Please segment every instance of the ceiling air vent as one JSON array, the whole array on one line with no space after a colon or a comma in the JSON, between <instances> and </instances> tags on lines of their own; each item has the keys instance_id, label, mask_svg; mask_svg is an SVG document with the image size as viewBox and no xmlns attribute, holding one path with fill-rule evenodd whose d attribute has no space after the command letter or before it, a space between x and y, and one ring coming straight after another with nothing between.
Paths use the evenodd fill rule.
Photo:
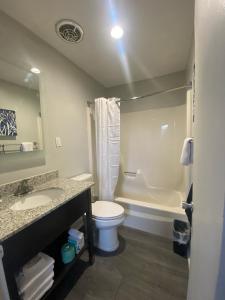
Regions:
<instances>
[{"instance_id":1,"label":"ceiling air vent","mask_svg":"<svg viewBox=\"0 0 225 300\"><path fill-rule=\"evenodd\" d=\"M75 22L72 20L62 20L58 22L55 27L56 31L56 32L60 38L61 38L65 41L73 43L78 43L82 40L84 32L80 25Z\"/></svg>"}]
</instances>

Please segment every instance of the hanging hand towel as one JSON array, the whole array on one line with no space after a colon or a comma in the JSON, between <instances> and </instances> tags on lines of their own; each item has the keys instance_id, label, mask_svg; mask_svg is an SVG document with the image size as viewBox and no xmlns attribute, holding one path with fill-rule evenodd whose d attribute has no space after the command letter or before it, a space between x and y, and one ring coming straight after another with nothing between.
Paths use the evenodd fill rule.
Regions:
<instances>
[{"instance_id":1,"label":"hanging hand towel","mask_svg":"<svg viewBox=\"0 0 225 300\"><path fill-rule=\"evenodd\" d=\"M180 163L183 165L187 165L186 166L193 163L193 138L186 138L184 141L184 142L180 159Z\"/></svg>"}]
</instances>

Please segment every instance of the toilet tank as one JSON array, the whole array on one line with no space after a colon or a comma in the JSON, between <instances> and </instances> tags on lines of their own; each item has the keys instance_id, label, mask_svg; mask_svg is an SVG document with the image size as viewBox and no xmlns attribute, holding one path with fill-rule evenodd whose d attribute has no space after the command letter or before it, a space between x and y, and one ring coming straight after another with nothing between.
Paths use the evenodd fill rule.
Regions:
<instances>
[{"instance_id":1,"label":"toilet tank","mask_svg":"<svg viewBox=\"0 0 225 300\"><path fill-rule=\"evenodd\" d=\"M93 175L94 174L88 173L85 173L78 175L74 177L69 178L76 181L83 181L83 182L87 181L91 182L90 181L94 182ZM95 189L93 185L91 188L92 202L95 196Z\"/></svg>"},{"instance_id":2,"label":"toilet tank","mask_svg":"<svg viewBox=\"0 0 225 300\"><path fill-rule=\"evenodd\" d=\"M90 173L85 173L78 175L74 177L69 178L72 179L76 181L93 181L93 175Z\"/></svg>"},{"instance_id":3,"label":"toilet tank","mask_svg":"<svg viewBox=\"0 0 225 300\"><path fill-rule=\"evenodd\" d=\"M91 182L95 181L93 179L93 175L90 173L85 173L78 175L70 178L70 179L81 182L81 181L85 182L86 181L93 181ZM72 228L78 229L78 231L83 224L83 219L82 217L80 218L73 224ZM91 187L91 194L92 200L93 202L94 188L95 187Z\"/></svg>"}]
</instances>

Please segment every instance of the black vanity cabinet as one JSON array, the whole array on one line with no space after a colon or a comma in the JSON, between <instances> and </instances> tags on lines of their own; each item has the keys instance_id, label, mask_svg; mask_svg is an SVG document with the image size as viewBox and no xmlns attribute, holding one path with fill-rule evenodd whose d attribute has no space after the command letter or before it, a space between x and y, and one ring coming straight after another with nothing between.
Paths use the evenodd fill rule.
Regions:
<instances>
[{"instance_id":1,"label":"black vanity cabinet","mask_svg":"<svg viewBox=\"0 0 225 300\"><path fill-rule=\"evenodd\" d=\"M17 289L15 278L15 274L19 271L21 267L25 264L38 253L41 251L50 255L55 259L55 266L54 270L55 274L54 279L54 283L52 287L43 297L43 299L55 299L53 300L63 299L63 291L60 295L59 289L63 284L63 280L65 280L67 287L69 281L68 277L72 274L73 285L88 265L93 264L94 260L94 255L92 221L91 200L91 192L89 188L71 200L66 202L44 216L35 221L25 228L2 242L3 252L4 250L3 263L7 284L11 300L16 300L20 299ZM69 264L65 265L61 262L61 256L60 251L63 244L67 242L68 230L73 223L82 216L84 216L85 247L74 260L74 261ZM86 248L88 250L89 258L87 262L80 260L81 255Z\"/></svg>"}]
</instances>

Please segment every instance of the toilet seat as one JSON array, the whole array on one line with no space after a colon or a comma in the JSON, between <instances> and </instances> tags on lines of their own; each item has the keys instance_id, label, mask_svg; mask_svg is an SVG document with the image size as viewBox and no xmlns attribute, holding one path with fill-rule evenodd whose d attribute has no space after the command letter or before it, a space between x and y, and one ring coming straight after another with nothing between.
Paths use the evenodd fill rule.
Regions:
<instances>
[{"instance_id":1,"label":"toilet seat","mask_svg":"<svg viewBox=\"0 0 225 300\"><path fill-rule=\"evenodd\" d=\"M116 203L109 201L96 201L96 202L92 204L92 214L93 218L101 220L111 220L119 218L124 215L124 208L120 205Z\"/></svg>"}]
</instances>

